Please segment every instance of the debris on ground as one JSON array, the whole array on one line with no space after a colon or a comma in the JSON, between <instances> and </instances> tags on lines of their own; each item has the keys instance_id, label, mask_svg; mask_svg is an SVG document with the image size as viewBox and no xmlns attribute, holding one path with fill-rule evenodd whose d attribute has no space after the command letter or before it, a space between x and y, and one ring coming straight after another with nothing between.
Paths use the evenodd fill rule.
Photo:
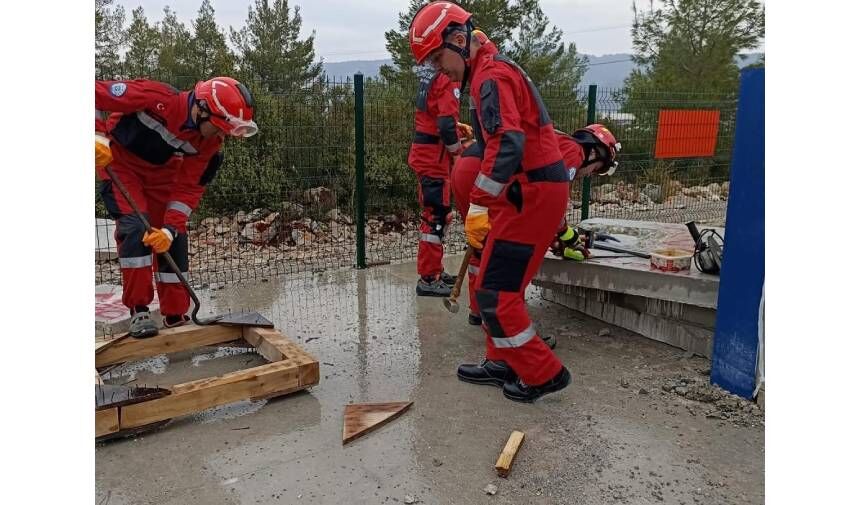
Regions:
<instances>
[{"instance_id":1,"label":"debris on ground","mask_svg":"<svg viewBox=\"0 0 860 505\"><path fill-rule=\"evenodd\" d=\"M498 489L497 485L492 484L488 484L483 490L486 494L490 495L494 495L497 493Z\"/></svg>"},{"instance_id":2,"label":"debris on ground","mask_svg":"<svg viewBox=\"0 0 860 505\"><path fill-rule=\"evenodd\" d=\"M709 383L707 379L702 377L687 377L679 376L665 381L662 386L662 390L667 393L671 393L693 402L703 404L700 409L688 405L688 411L692 414L704 414L706 418L725 420L741 426L753 426L764 423L764 416L762 411L754 402L743 399Z\"/></svg>"}]
</instances>

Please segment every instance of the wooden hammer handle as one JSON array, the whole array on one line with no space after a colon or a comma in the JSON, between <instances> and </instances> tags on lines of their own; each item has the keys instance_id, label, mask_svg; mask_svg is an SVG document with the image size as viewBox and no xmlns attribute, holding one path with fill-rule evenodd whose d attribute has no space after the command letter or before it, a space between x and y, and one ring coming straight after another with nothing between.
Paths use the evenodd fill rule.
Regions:
<instances>
[{"instance_id":1,"label":"wooden hammer handle","mask_svg":"<svg viewBox=\"0 0 860 505\"><path fill-rule=\"evenodd\" d=\"M450 298L456 301L460 294L463 281L467 274L469 262L474 253L474 248L468 245L465 254L460 266L457 278L453 287Z\"/></svg>"}]
</instances>

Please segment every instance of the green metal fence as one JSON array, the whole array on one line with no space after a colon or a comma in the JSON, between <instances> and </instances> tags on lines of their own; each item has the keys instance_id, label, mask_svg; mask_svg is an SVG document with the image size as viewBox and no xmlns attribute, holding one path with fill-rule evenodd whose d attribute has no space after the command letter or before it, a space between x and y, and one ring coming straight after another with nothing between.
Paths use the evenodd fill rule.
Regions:
<instances>
[{"instance_id":1,"label":"green metal fence","mask_svg":"<svg viewBox=\"0 0 860 505\"><path fill-rule=\"evenodd\" d=\"M346 267L363 267L415 258L418 244L417 180L406 163L413 127L414 82L386 82L357 75L351 80L320 80L300 85L277 79L263 81L245 78L255 95L260 133L248 141L226 142L224 165L190 220L189 231L191 278L197 286ZM724 219L735 108L735 96L710 96L698 93L665 93L657 91L628 97L622 90L588 87L576 89L549 87L540 91L557 127L567 132L594 121L607 124L622 144L621 165L613 177L599 177L571 184L570 222L592 217L683 222L691 219L718 224ZM716 153L712 157L664 160L654 159L658 112L663 109L694 109L719 110L720 120ZM96 283L118 283L120 278L109 221L97 194ZM460 220L456 218L446 238L446 254L462 250L465 244ZM192 79L151 76L184 88L192 86ZM460 119L468 118L466 96Z\"/></svg>"}]
</instances>

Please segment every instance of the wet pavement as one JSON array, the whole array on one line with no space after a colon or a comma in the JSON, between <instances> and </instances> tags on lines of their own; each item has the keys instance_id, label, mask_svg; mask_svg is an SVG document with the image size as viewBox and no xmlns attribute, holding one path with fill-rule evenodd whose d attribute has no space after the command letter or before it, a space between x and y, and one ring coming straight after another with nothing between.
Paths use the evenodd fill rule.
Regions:
<instances>
[{"instance_id":1,"label":"wet pavement","mask_svg":"<svg viewBox=\"0 0 860 505\"><path fill-rule=\"evenodd\" d=\"M268 401L245 401L175 420L160 430L140 437L96 445L96 504L417 503L427 504L542 503L763 503L764 430L762 424L742 425L706 416L693 402L661 390L660 386L667 377L703 375L709 363L666 345L651 341L540 299L535 288L529 292L529 307L539 329L558 337L557 353L573 374L573 385L530 406L507 401L497 388L460 383L453 373L460 362L482 358L484 341L480 328L466 325L467 309L453 316L444 309L440 298L415 298L415 263L324 273L297 279L278 278L201 293L203 305L218 313L233 309L258 310L320 361L320 384L307 391ZM188 364L215 373L249 366L255 355L228 348L205 348L185 355L156 357L143 363L131 364L126 380L166 386L188 379ZM416 402L403 416L344 447L341 442L343 408L346 403L406 401ZM492 467L512 430L523 430L526 438L508 479L498 478ZM458 258L446 259L448 271L456 271ZM482 490L491 483L499 487L493 497Z\"/></svg>"}]
</instances>

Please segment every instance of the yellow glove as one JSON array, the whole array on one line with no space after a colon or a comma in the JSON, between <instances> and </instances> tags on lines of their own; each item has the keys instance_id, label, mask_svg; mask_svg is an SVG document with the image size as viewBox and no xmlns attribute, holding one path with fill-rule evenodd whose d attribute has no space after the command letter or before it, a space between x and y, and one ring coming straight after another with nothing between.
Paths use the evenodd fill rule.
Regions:
<instances>
[{"instance_id":1,"label":"yellow glove","mask_svg":"<svg viewBox=\"0 0 860 505\"><path fill-rule=\"evenodd\" d=\"M483 243L490 229L488 213L488 208L471 203L465 221L465 233L468 244L478 251L483 248Z\"/></svg>"},{"instance_id":2,"label":"yellow glove","mask_svg":"<svg viewBox=\"0 0 860 505\"><path fill-rule=\"evenodd\" d=\"M96 132L95 143L95 162L96 168L103 168L110 164L113 160L110 145L110 140L101 134Z\"/></svg>"},{"instance_id":3,"label":"yellow glove","mask_svg":"<svg viewBox=\"0 0 860 505\"><path fill-rule=\"evenodd\" d=\"M586 258L582 251L570 247L566 247L563 252L564 258L576 261L584 261Z\"/></svg>"},{"instance_id":4,"label":"yellow glove","mask_svg":"<svg viewBox=\"0 0 860 505\"><path fill-rule=\"evenodd\" d=\"M172 233L163 227L162 229L153 229L145 233L143 239L143 243L151 248L155 253L160 254L168 251L173 239Z\"/></svg>"},{"instance_id":5,"label":"yellow glove","mask_svg":"<svg viewBox=\"0 0 860 505\"><path fill-rule=\"evenodd\" d=\"M458 122L457 125L458 138L466 140L472 140L474 137L473 130L471 126L467 124Z\"/></svg>"}]
</instances>

